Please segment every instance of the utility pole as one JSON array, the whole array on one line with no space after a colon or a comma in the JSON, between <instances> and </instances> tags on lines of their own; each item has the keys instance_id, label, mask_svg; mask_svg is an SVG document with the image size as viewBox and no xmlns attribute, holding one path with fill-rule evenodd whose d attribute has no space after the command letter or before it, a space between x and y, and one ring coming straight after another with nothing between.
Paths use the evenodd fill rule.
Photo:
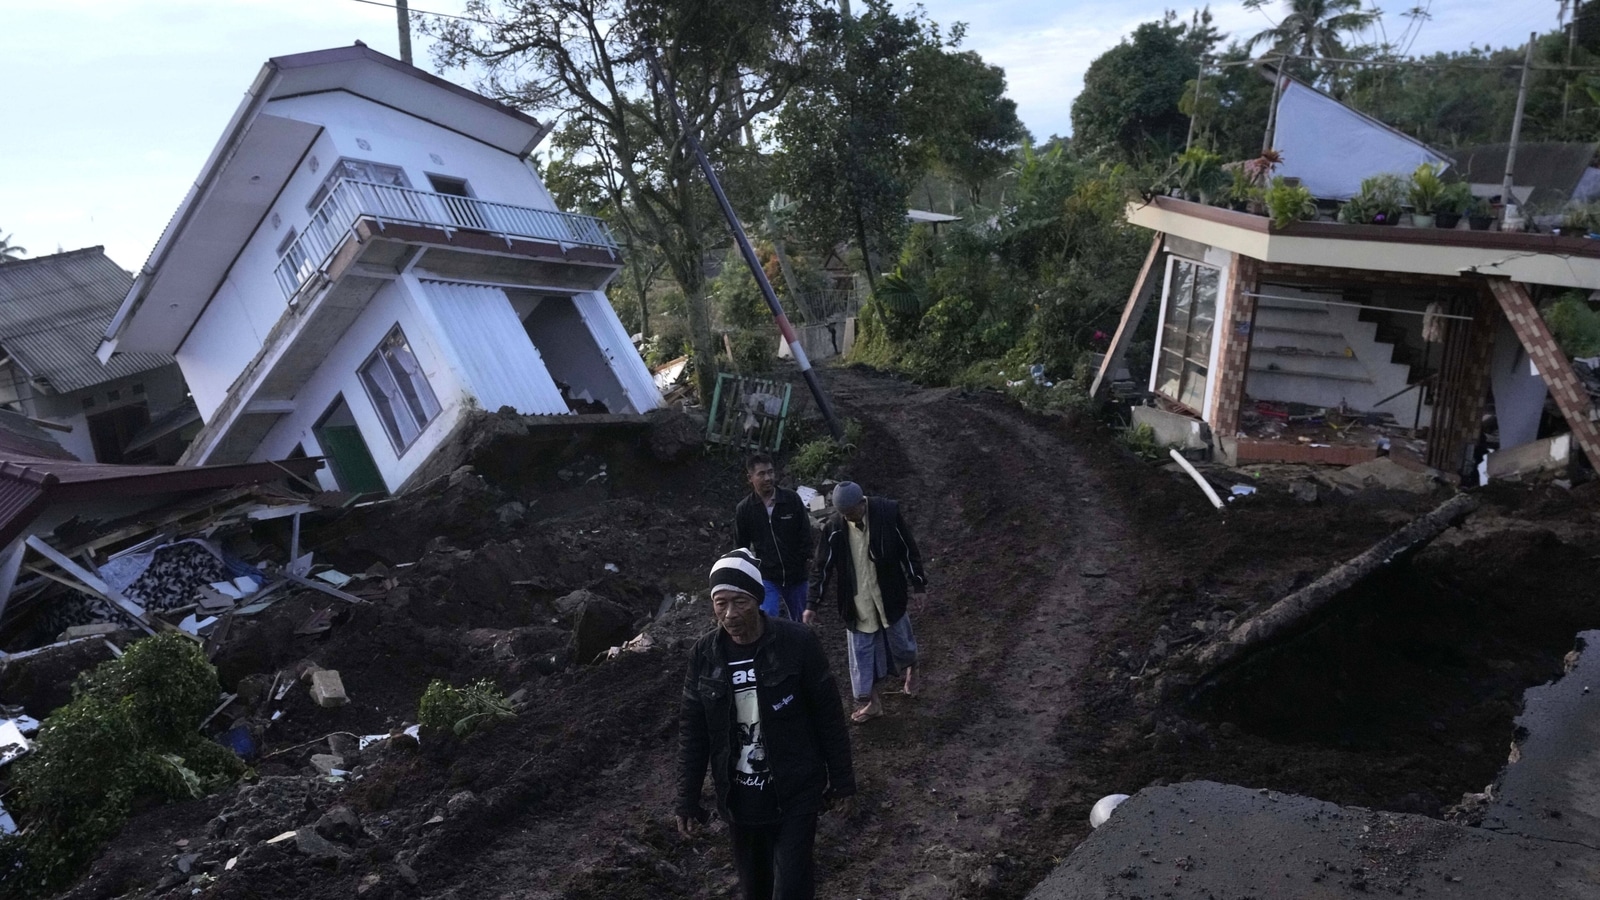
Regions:
<instances>
[{"instance_id":1,"label":"utility pole","mask_svg":"<svg viewBox=\"0 0 1600 900\"><path fill-rule=\"evenodd\" d=\"M1512 205L1516 202L1512 192L1513 188L1515 161L1525 106L1528 92L1534 46L1537 34L1530 34L1526 49L1524 66L1522 72L1508 149L1501 194L1502 202L1502 231L1510 217Z\"/></svg>"},{"instance_id":2,"label":"utility pole","mask_svg":"<svg viewBox=\"0 0 1600 900\"><path fill-rule=\"evenodd\" d=\"M395 0L399 38L399 49L401 61L409 65L413 62L409 21L408 0Z\"/></svg>"},{"instance_id":3,"label":"utility pole","mask_svg":"<svg viewBox=\"0 0 1600 900\"><path fill-rule=\"evenodd\" d=\"M1189 150L1193 143L1199 111L1203 93L1203 78L1206 67L1206 62L1202 54L1197 75L1193 105L1193 111L1191 115L1185 149Z\"/></svg>"},{"instance_id":4,"label":"utility pole","mask_svg":"<svg viewBox=\"0 0 1600 900\"><path fill-rule=\"evenodd\" d=\"M1274 86L1271 104L1269 108L1269 116L1264 134L1262 150L1263 155L1271 149L1274 138L1278 107L1282 97L1282 91L1286 77L1284 71L1288 54L1280 55L1278 66L1275 72Z\"/></svg>"},{"instance_id":5,"label":"utility pole","mask_svg":"<svg viewBox=\"0 0 1600 900\"><path fill-rule=\"evenodd\" d=\"M782 338L789 346L794 359L831 433L836 440L842 440L844 432L808 358L772 287L738 218L723 190L719 180L695 132L677 100L674 87L665 77L653 47L646 47L646 58L653 78L660 86L682 131L685 142L694 155L727 222L745 261L755 279L774 318ZM709 365L710 360L701 360L696 364Z\"/></svg>"}]
</instances>

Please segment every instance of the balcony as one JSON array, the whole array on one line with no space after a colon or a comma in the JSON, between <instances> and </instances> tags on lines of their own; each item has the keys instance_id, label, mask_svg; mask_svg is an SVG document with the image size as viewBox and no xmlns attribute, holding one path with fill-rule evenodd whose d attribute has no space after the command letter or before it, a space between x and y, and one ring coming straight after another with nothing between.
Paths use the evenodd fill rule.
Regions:
<instances>
[{"instance_id":1,"label":"balcony","mask_svg":"<svg viewBox=\"0 0 1600 900\"><path fill-rule=\"evenodd\" d=\"M329 275L329 263L348 240L379 236L359 226L365 221L376 227L378 233L406 243L438 243L484 250L502 241L506 252L520 256L585 257L584 262L608 261L610 269L620 265L618 245L605 221L594 217L506 204L342 178L313 213L310 222L281 256L274 275L290 304L317 274Z\"/></svg>"}]
</instances>

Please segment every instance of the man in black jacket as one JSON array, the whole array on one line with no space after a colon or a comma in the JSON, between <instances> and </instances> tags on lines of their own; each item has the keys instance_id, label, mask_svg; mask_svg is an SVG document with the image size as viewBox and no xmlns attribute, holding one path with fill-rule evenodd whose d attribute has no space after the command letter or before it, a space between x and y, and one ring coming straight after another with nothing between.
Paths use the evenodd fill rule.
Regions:
<instances>
[{"instance_id":1,"label":"man in black jacket","mask_svg":"<svg viewBox=\"0 0 1600 900\"><path fill-rule=\"evenodd\" d=\"M729 825L734 861L744 900L812 900L815 894L812 854L818 813L828 800L847 815L855 787L849 739L841 701L820 644L809 628L765 615L756 596L762 591L759 562L742 548L719 560L711 571L712 605L718 627L698 640L691 654L680 710L680 775L675 824L686 838L707 820L700 796L709 763L719 814Z\"/></svg>"},{"instance_id":2,"label":"man in black jacket","mask_svg":"<svg viewBox=\"0 0 1600 900\"><path fill-rule=\"evenodd\" d=\"M771 618L785 617L802 622L806 610L810 564L814 539L808 511L796 492L777 486L775 465L771 456L759 452L748 458L745 475L753 491L737 505L735 516L735 546L749 548L759 561L764 591L762 610Z\"/></svg>"},{"instance_id":3,"label":"man in black jacket","mask_svg":"<svg viewBox=\"0 0 1600 900\"><path fill-rule=\"evenodd\" d=\"M830 581L834 581L839 613L847 629L847 650L853 694L860 706L850 717L859 724L884 714L877 681L904 671L903 691L910 697L916 694L917 647L907 611L908 591L919 593L918 611L925 605L927 581L920 554L896 501L878 497L867 498L855 482L836 485L832 499L836 511L825 527L821 544L821 561L813 578L812 605L817 608Z\"/></svg>"}]
</instances>

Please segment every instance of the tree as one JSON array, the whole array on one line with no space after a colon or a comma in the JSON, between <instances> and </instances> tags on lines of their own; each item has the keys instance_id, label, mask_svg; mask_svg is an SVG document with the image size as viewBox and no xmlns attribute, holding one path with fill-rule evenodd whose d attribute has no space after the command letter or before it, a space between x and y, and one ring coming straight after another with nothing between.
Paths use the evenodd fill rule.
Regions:
<instances>
[{"instance_id":1,"label":"tree","mask_svg":"<svg viewBox=\"0 0 1600 900\"><path fill-rule=\"evenodd\" d=\"M1006 81L1003 68L985 63L977 53L927 44L913 54L913 119L921 133L920 142L933 168L965 188L973 205L979 203L982 186L1003 172L1010 163L1017 148L1029 135L1016 115L1016 102L1005 97Z\"/></svg>"},{"instance_id":2,"label":"tree","mask_svg":"<svg viewBox=\"0 0 1600 900\"><path fill-rule=\"evenodd\" d=\"M711 202L683 129L671 111L667 91L674 93L709 157L722 167L736 167L753 152L740 139L750 123L776 110L802 74L810 48L806 31L815 8L809 0L701 0L692 4L672 0L468 0L464 19L431 20L425 29L436 38L435 59L442 67L481 67L485 93L519 108L563 119L563 132L556 144L565 164L588 173L624 230L659 247L668 269L685 297L700 394L708 399L715 381L714 355L706 290L705 256L725 227ZM651 76L649 62L658 54L665 83Z\"/></svg>"},{"instance_id":3,"label":"tree","mask_svg":"<svg viewBox=\"0 0 1600 900\"><path fill-rule=\"evenodd\" d=\"M864 14L854 18L827 10L813 19L812 37L819 51L808 77L791 92L773 129L780 148L776 170L783 190L801 203L797 223L816 245L827 247L850 241L857 243L870 290L876 291L874 260L894 257L905 226L906 200L923 164L913 149L912 124L906 99L912 87L911 56L931 38L921 19L893 14L885 0L868 0Z\"/></svg>"},{"instance_id":4,"label":"tree","mask_svg":"<svg viewBox=\"0 0 1600 900\"><path fill-rule=\"evenodd\" d=\"M1086 153L1107 155L1126 160L1162 158L1181 148L1187 136L1188 118L1179 107L1187 85L1197 74L1201 57L1210 54L1221 37L1207 11L1197 12L1189 22L1181 22L1170 10L1162 20L1139 25L1130 38L1093 60L1086 71L1083 89L1072 105L1073 144Z\"/></svg>"},{"instance_id":5,"label":"tree","mask_svg":"<svg viewBox=\"0 0 1600 900\"><path fill-rule=\"evenodd\" d=\"M1280 21L1249 39L1245 49L1252 50L1260 44L1268 44L1272 56L1287 54L1309 57L1344 57L1349 53L1343 41L1343 35L1360 31L1376 23L1382 14L1377 10L1363 10L1361 0L1286 0L1288 10ZM1245 9L1260 10L1267 5L1268 0L1242 0Z\"/></svg>"},{"instance_id":6,"label":"tree","mask_svg":"<svg viewBox=\"0 0 1600 900\"><path fill-rule=\"evenodd\" d=\"M0 235L0 264L21 259L27 252L26 248L12 243L13 234Z\"/></svg>"}]
</instances>

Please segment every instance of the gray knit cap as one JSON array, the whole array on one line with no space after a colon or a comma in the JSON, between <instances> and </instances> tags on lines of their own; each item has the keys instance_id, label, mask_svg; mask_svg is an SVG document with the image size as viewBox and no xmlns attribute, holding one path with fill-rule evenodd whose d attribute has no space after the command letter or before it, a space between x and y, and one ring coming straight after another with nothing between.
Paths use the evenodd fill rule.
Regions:
<instances>
[{"instance_id":1,"label":"gray knit cap","mask_svg":"<svg viewBox=\"0 0 1600 900\"><path fill-rule=\"evenodd\" d=\"M853 482L844 482L836 485L832 493L832 500L834 507L841 509L849 509L857 506L865 500L864 492L859 485Z\"/></svg>"}]
</instances>

